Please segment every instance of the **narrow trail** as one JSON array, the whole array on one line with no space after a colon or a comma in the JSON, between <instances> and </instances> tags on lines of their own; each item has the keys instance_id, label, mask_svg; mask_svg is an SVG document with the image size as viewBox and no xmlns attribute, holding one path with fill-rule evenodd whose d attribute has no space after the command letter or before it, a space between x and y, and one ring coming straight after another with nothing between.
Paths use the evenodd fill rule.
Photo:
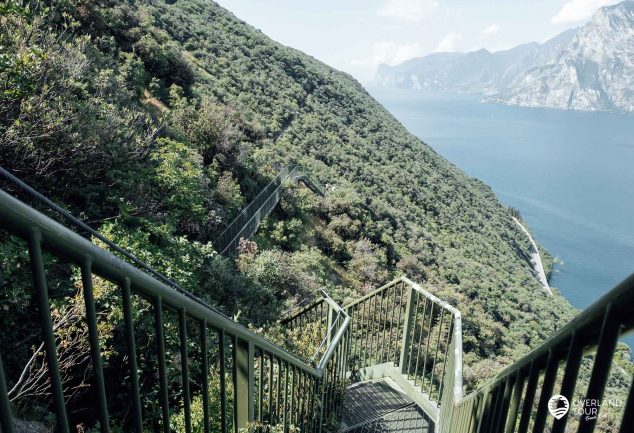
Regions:
<instances>
[{"instance_id":1,"label":"narrow trail","mask_svg":"<svg viewBox=\"0 0 634 433\"><path fill-rule=\"evenodd\" d=\"M531 257L531 263L537 275L536 275L539 282L546 291L551 295L553 294L548 282L544 269L538 247L537 246L529 232L520 222L519 220L514 217L511 217L514 221L527 236L532 246Z\"/></svg>"}]
</instances>

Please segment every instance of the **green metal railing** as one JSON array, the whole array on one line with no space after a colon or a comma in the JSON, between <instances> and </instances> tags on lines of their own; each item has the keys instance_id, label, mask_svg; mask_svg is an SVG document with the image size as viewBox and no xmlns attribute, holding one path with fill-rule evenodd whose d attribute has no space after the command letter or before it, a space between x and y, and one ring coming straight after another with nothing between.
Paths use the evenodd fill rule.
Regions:
<instances>
[{"instance_id":1,"label":"green metal railing","mask_svg":"<svg viewBox=\"0 0 634 433\"><path fill-rule=\"evenodd\" d=\"M307 359L309 363L314 364L318 362L326 353L334 336L335 336L344 324L350 321L349 316L323 289L319 289L309 298L307 298L310 302L303 303L294 308L280 320L281 325L290 331L297 330L302 333L309 333L312 340L316 345L316 347Z\"/></svg>"},{"instance_id":2,"label":"green metal railing","mask_svg":"<svg viewBox=\"0 0 634 433\"><path fill-rule=\"evenodd\" d=\"M634 328L634 274L581 313L533 351L497 375L485 385L463 399L455 401L452 418L445 431L460 433L488 432L493 433L525 433L531 428L533 432L561 433L571 431L586 433L594 431L600 415L601 406L596 404L603 399L618 339ZM576 417L569 412L559 420L548 415L548 401L553 394L563 395L571 401L577 387L582 359L586 354L594 354L589 382L583 392L583 415ZM629 396L624 404L619 432L634 432L634 382L630 387ZM556 386L559 371L563 372L558 390ZM593 409L597 409L596 416L590 416ZM573 420L575 425L568 425ZM614 432L618 427L612 426Z\"/></svg>"},{"instance_id":3,"label":"green metal railing","mask_svg":"<svg viewBox=\"0 0 634 433\"><path fill-rule=\"evenodd\" d=\"M307 185L312 191L323 197L324 193L317 185L309 174L302 165L296 164L292 164L282 168L279 173L234 219L218 237L214 242L214 247L219 254L231 256L235 254L239 245L240 239L250 239L255 233L260 224L279 202L282 192L282 187L285 181L289 180L294 182L301 181Z\"/></svg>"},{"instance_id":4,"label":"green metal railing","mask_svg":"<svg viewBox=\"0 0 634 433\"><path fill-rule=\"evenodd\" d=\"M321 411L321 417L325 419L329 429L335 429L339 418L346 382L346 370L348 352L347 348L350 317L326 292L320 289L318 298L299 310L292 313L280 321L282 325L291 331L295 329L304 332L317 331L316 335L310 335L317 346L310 357L309 362L313 364L317 363L317 369L324 372L324 375L330 379L322 386L321 395L322 406ZM341 342L335 345L337 341Z\"/></svg>"},{"instance_id":5,"label":"green metal railing","mask_svg":"<svg viewBox=\"0 0 634 433\"><path fill-rule=\"evenodd\" d=\"M634 328L634 274L548 338L544 343L467 396L463 397L462 374L462 319L459 311L403 276L342 308L321 289L315 298L286 315L279 323L288 330L314 329L311 352L301 355L282 348L240 325L182 289L103 250L81 236L0 190L0 228L24 241L29 253L33 290L50 384L51 404L59 432L71 432L58 354L59 338L53 325L45 258L54 256L78 271L85 310L82 320L87 325L91 364L91 387L101 432L109 432L115 420L128 431L170 431L171 416L178 411L184 414L185 433L193 431L193 399L202 399L204 431L235 432L252 422L282 426L285 431L296 425L302 432L330 431L335 429L347 382L390 376L428 415L439 433L526 433L575 431L585 433L596 430L597 417L574 418L569 414L558 420L548 416L548 399L555 393L571 398L578 386L582 358L591 354L589 382L583 392L587 406L603 398L618 339ZM116 284L125 344L125 362L130 374L125 384L131 400L131 416L118 420L112 419L99 331L101 306L95 300L95 282L101 279ZM3 432L14 432L5 366L3 352L0 356L0 424ZM631 432L634 425L634 383L623 408L620 432ZM150 330L141 327L136 318L141 302L152 313ZM139 349L141 337L150 341L151 356ZM157 399L159 411L148 410L143 402ZM211 411L211 397L220 399L218 413ZM169 372L177 372L180 377L176 382L168 380ZM9 386L17 379L9 376Z\"/></svg>"},{"instance_id":6,"label":"green metal railing","mask_svg":"<svg viewBox=\"0 0 634 433\"><path fill-rule=\"evenodd\" d=\"M127 429L140 433L147 429L169 433L171 417L175 411L183 411L186 433L192 432L192 398L202 398L204 432L210 432L212 419L218 418L221 433L235 432L253 422L283 425L286 432L292 423L303 431L318 432L330 425L337 390L343 387L347 332L350 318L328 297L331 313L341 317L332 331L318 363L312 365L238 324L192 296L188 296L93 244L86 239L0 190L0 228L25 241L28 247L39 326L44 344L57 431L65 433L71 431L58 359L59 340L53 327L44 258L49 255L59 258L69 266L79 268L85 308L83 321L87 322L92 369L91 386L96 401L100 432L109 432L114 419L109 411L109 397L104 377L103 358L100 344L98 311L93 286L97 277L119 286L119 299L125 336L127 367L130 373L127 385L131 403L131 418L116 420ZM138 351L140 329L134 319L138 302L145 302L152 311L153 321L151 336L154 342L153 359L142 359L146 354ZM0 424L2 431L10 433L14 431L6 380L1 360L5 354L0 355ZM174 371L174 357L167 358L166 330L177 329L180 380L175 384L168 381L168 370ZM218 384L217 394L220 399L220 413L212 413L210 409L211 381ZM142 403L153 399L158 399L160 410L157 414L147 410ZM155 389L149 389L139 378L156 378Z\"/></svg>"},{"instance_id":7,"label":"green metal railing","mask_svg":"<svg viewBox=\"0 0 634 433\"><path fill-rule=\"evenodd\" d=\"M542 432L561 433L571 431L586 433L594 431L600 413L597 404L603 397L618 339L634 328L634 274L575 318L537 348L467 396L462 397L462 344L460 312L434 296L406 278L399 278L344 307L351 318L349 336L348 375L356 381L390 376L430 417L439 433L511 433ZM583 393L585 414L596 408L596 417L567 415L558 420L548 414L548 401L552 395L565 395L572 402L579 376L582 357L591 354L592 367L589 382ZM623 408L620 432L634 432L634 382Z\"/></svg>"},{"instance_id":8,"label":"green metal railing","mask_svg":"<svg viewBox=\"0 0 634 433\"><path fill-rule=\"evenodd\" d=\"M456 309L405 277L401 277L344 307L351 318L349 337L349 375L355 380L384 376L392 377L438 425L448 424L451 412L440 410L444 407L453 407L453 402L462 398L462 329L460 312Z\"/></svg>"}]
</instances>

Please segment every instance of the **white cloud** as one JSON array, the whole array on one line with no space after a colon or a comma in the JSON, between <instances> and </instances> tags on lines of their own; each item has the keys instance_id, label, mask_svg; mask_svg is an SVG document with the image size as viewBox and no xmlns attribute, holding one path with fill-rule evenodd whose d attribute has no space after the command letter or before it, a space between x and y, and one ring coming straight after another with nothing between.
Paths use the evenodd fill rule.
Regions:
<instances>
[{"instance_id":1,"label":"white cloud","mask_svg":"<svg viewBox=\"0 0 634 433\"><path fill-rule=\"evenodd\" d=\"M575 23L583 21L590 17L598 8L611 4L618 3L614 0L568 0L563 6L559 12L550 19L553 24L564 24Z\"/></svg>"},{"instance_id":2,"label":"white cloud","mask_svg":"<svg viewBox=\"0 0 634 433\"><path fill-rule=\"evenodd\" d=\"M422 48L419 43L399 44L383 41L385 42L379 42L373 45L373 56L364 60L353 60L349 63L353 65L370 65L375 66L383 63L394 66L412 58L422 56L423 52Z\"/></svg>"},{"instance_id":3,"label":"white cloud","mask_svg":"<svg viewBox=\"0 0 634 433\"><path fill-rule=\"evenodd\" d=\"M482 34L488 35L498 33L500 30L500 26L496 25L497 24L492 24L481 31Z\"/></svg>"},{"instance_id":4,"label":"white cloud","mask_svg":"<svg viewBox=\"0 0 634 433\"><path fill-rule=\"evenodd\" d=\"M462 35L454 32L450 32L441 40L436 48L435 52L452 52L456 50L456 46L458 42L462 39Z\"/></svg>"},{"instance_id":5,"label":"white cloud","mask_svg":"<svg viewBox=\"0 0 634 433\"><path fill-rule=\"evenodd\" d=\"M379 16L395 18L411 21L419 21L427 17L433 13L440 3L436 0L385 0L383 5L377 12Z\"/></svg>"}]
</instances>

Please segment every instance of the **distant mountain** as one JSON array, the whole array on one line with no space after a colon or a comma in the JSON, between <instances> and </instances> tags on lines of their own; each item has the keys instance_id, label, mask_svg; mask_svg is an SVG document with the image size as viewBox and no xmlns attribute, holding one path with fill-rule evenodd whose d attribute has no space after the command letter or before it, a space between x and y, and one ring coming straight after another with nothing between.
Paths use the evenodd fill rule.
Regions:
<instances>
[{"instance_id":1,"label":"distant mountain","mask_svg":"<svg viewBox=\"0 0 634 433\"><path fill-rule=\"evenodd\" d=\"M578 29L571 29L542 44L533 42L521 45L505 51L491 52L485 49L467 53L436 53L420 58L412 59L396 66L380 65L375 80L380 84L404 88L450 91L473 93L494 94L511 85L522 73L536 65L546 63L555 57L573 38Z\"/></svg>"},{"instance_id":2,"label":"distant mountain","mask_svg":"<svg viewBox=\"0 0 634 433\"><path fill-rule=\"evenodd\" d=\"M634 0L627 0L619 4L599 9L587 24L579 28L566 31L543 44L532 43L519 46L506 51L492 52L485 50L467 53L437 53L421 58L413 59L394 67L379 65L376 81L384 85L406 88L450 91L484 94L486 101L533 107L546 107L592 111L634 111Z\"/></svg>"},{"instance_id":3,"label":"distant mountain","mask_svg":"<svg viewBox=\"0 0 634 433\"><path fill-rule=\"evenodd\" d=\"M629 0L619 4L599 9L587 24L581 27L564 49L551 61L528 70L514 83L488 100L516 105L536 107L550 107L575 110L634 111L634 1Z\"/></svg>"}]
</instances>

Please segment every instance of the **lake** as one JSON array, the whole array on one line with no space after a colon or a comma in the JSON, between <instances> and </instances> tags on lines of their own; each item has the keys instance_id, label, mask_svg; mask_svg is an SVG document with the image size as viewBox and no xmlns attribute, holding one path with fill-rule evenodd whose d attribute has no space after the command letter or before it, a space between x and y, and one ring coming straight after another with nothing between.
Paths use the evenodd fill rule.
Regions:
<instances>
[{"instance_id":1,"label":"lake","mask_svg":"<svg viewBox=\"0 0 634 433\"><path fill-rule=\"evenodd\" d=\"M551 285L556 288L577 308L585 308L634 271L634 115L579 112L514 107L481 103L478 96L428 94L418 91L369 87L368 91L413 133L471 176L478 178L491 186L503 204L518 208L538 242L561 261L551 279Z\"/></svg>"}]
</instances>

